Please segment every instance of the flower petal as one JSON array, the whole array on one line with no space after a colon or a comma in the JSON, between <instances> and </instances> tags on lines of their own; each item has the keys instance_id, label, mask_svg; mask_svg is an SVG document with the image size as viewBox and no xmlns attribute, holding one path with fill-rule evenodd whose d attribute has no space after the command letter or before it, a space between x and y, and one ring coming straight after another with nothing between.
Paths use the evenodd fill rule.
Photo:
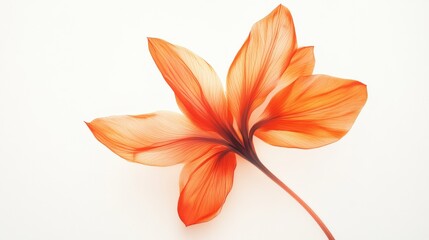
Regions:
<instances>
[{"instance_id":1,"label":"flower petal","mask_svg":"<svg viewBox=\"0 0 429 240\"><path fill-rule=\"evenodd\" d=\"M281 76L286 69L293 54L296 48L296 39L293 21L290 12L286 7L280 5L267 16L254 25L247 39L235 58L229 70L227 80L227 94L228 104L233 115L237 119L239 128L247 122L253 110L263 103L268 94L275 88Z\"/></svg>"},{"instance_id":2,"label":"flower petal","mask_svg":"<svg viewBox=\"0 0 429 240\"><path fill-rule=\"evenodd\" d=\"M284 87L290 84L300 77L312 75L315 63L313 48L314 49L311 45L310 47L306 47L298 48L291 59L286 71L282 74L280 84Z\"/></svg>"},{"instance_id":3,"label":"flower petal","mask_svg":"<svg viewBox=\"0 0 429 240\"><path fill-rule=\"evenodd\" d=\"M227 126L230 118L222 85L218 77L210 65L202 59L187 49L171 44L161 39L149 38L149 49L152 56L161 73L174 92L179 106L184 113L198 126L207 130L218 130L220 126Z\"/></svg>"},{"instance_id":4,"label":"flower petal","mask_svg":"<svg viewBox=\"0 0 429 240\"><path fill-rule=\"evenodd\" d=\"M249 126L253 126L255 122L259 121L262 113L272 98L277 93L282 89L294 82L297 79L302 76L307 76L312 74L314 68L315 62L313 51L313 47L303 47L297 49L293 55L288 66L286 70L282 75L280 80L277 85L269 94L264 101L264 103L257 107L253 112L249 120Z\"/></svg>"},{"instance_id":5,"label":"flower petal","mask_svg":"<svg viewBox=\"0 0 429 240\"><path fill-rule=\"evenodd\" d=\"M96 119L87 124L94 135L99 141L115 153L126 160L140 163L148 165L163 166L167 166L183 162L192 161L199 158L207 153L214 146L218 145L219 141L206 133L196 128L185 116L172 112L154 112L156 113L133 116L116 116Z\"/></svg>"},{"instance_id":6,"label":"flower petal","mask_svg":"<svg viewBox=\"0 0 429 240\"><path fill-rule=\"evenodd\" d=\"M184 167L181 176L181 192L178 204L178 212L181 219L184 223L187 226L208 221L215 217L220 211L232 187L234 172L236 165L236 161L235 154L226 150L220 150L217 149L203 159L188 163Z\"/></svg>"},{"instance_id":7,"label":"flower petal","mask_svg":"<svg viewBox=\"0 0 429 240\"><path fill-rule=\"evenodd\" d=\"M356 81L337 78L324 75L315 75L300 78L290 85L275 95L268 105L263 114L262 120L254 126L256 130L255 135L270 144L277 146L297 148L313 148L322 146L337 141L348 132L366 101L367 97L366 85Z\"/></svg>"}]
</instances>

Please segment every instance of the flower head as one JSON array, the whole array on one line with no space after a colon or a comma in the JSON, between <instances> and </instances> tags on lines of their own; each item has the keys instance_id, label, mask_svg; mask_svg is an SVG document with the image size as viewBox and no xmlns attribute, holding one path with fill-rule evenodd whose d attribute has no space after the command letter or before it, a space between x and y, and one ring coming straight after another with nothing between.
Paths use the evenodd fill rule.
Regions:
<instances>
[{"instance_id":1,"label":"flower head","mask_svg":"<svg viewBox=\"0 0 429 240\"><path fill-rule=\"evenodd\" d=\"M164 111L134 116L118 116L95 119L87 125L97 139L115 153L126 160L147 165L166 166L182 163L184 167L180 176L180 195L178 205L178 212L182 221L187 225L208 221L218 214L233 184L233 178L237 156L250 162L260 169L302 204L318 222L329 238L334 239L321 221L304 202L266 168L257 157L252 140L255 136L272 145L293 148L316 148L336 141L347 133L365 103L367 96L365 85L357 81L341 79L325 75L312 75L314 64L313 47L297 47L294 25L290 12L286 7L280 5L267 16L254 24L248 37L236 56L228 72L226 95L217 75L210 65L201 58L185 48L177 46L160 39L148 38L150 52L163 77L175 94L177 103L183 114Z\"/></svg>"}]
</instances>

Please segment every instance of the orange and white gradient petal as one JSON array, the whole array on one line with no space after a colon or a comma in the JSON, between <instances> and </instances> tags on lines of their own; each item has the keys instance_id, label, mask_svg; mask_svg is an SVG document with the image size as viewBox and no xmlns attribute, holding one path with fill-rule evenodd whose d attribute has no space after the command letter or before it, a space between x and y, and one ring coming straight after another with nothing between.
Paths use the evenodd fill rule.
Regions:
<instances>
[{"instance_id":1,"label":"orange and white gradient petal","mask_svg":"<svg viewBox=\"0 0 429 240\"><path fill-rule=\"evenodd\" d=\"M259 138L272 145L284 147L306 149L320 147L329 144L338 140L346 134L352 126L360 111L366 102L367 96L366 85L354 80L346 80L324 75L312 75L314 76L301 77L293 83L276 94L270 102L263 114L262 120L255 125L255 135Z\"/></svg>"},{"instance_id":2,"label":"orange and white gradient petal","mask_svg":"<svg viewBox=\"0 0 429 240\"><path fill-rule=\"evenodd\" d=\"M286 70L282 75L278 85L283 88L292 83L300 77L312 75L315 64L314 47L310 46L308 47L302 47L297 49L294 54Z\"/></svg>"},{"instance_id":3,"label":"orange and white gradient petal","mask_svg":"<svg viewBox=\"0 0 429 240\"><path fill-rule=\"evenodd\" d=\"M190 51L182 47L177 46L160 39L153 38L149 38L149 50L155 62L166 81L175 93L177 102L183 113L197 125L202 128L208 130L217 131L222 127L224 128L232 122L232 120L227 107L226 100L222 85L216 73L208 63Z\"/></svg>"},{"instance_id":4,"label":"orange and white gradient petal","mask_svg":"<svg viewBox=\"0 0 429 240\"><path fill-rule=\"evenodd\" d=\"M94 135L99 141L119 156L127 160L148 165L165 166L183 163L184 167L180 176L178 210L179 216L186 226L209 221L219 213L232 187L237 154L253 164L295 199L313 218L324 232L329 240L335 239L332 234L323 222L303 200L269 170L259 159L253 144L253 135L272 145L293 148L316 148L337 141L349 131L367 99L367 90L365 85L357 81L342 79L325 75L312 75L315 63L313 47L297 48L294 24L291 14L286 7L280 5L267 16L254 24L247 39L233 61L227 76L227 92L225 96L220 80L210 65L191 51L156 38L148 38L150 52L163 77L175 94L177 103L184 115L170 112L162 112L133 116L118 116L96 119L87 124Z\"/></svg>"},{"instance_id":5,"label":"orange and white gradient petal","mask_svg":"<svg viewBox=\"0 0 429 240\"><path fill-rule=\"evenodd\" d=\"M126 160L147 165L160 166L167 166L195 160L203 156L212 148L217 145L220 140L216 139L197 128L184 116L180 114L171 112L154 112L156 113L132 116L115 116L102 118L98 118L87 124L94 135L99 141L115 153Z\"/></svg>"},{"instance_id":6,"label":"orange and white gradient petal","mask_svg":"<svg viewBox=\"0 0 429 240\"><path fill-rule=\"evenodd\" d=\"M252 114L249 120L249 126L253 126L255 122L259 121L263 112L270 101L274 95L284 88L292 83L300 77L305 76L311 75L313 72L315 61L313 50L313 47L309 46L310 47L303 47L296 49L285 72L282 75L276 86L270 93L266 98L263 104L256 108Z\"/></svg>"},{"instance_id":7,"label":"orange and white gradient petal","mask_svg":"<svg viewBox=\"0 0 429 240\"><path fill-rule=\"evenodd\" d=\"M236 165L236 158L235 154L222 148L218 149L214 148L210 153L200 160L185 164L180 179L181 192L178 203L178 212L181 219L186 226L200 223L208 221L215 217L220 211L232 187L233 183L234 172Z\"/></svg>"},{"instance_id":8,"label":"orange and white gradient petal","mask_svg":"<svg viewBox=\"0 0 429 240\"><path fill-rule=\"evenodd\" d=\"M229 108L236 119L239 128L246 124L253 110L264 102L269 93L275 88L281 76L286 69L296 49L296 39L294 25L291 14L286 7L280 5L267 16L261 20L254 24L248 37L244 44L237 54L229 70L227 78L227 96Z\"/></svg>"}]
</instances>

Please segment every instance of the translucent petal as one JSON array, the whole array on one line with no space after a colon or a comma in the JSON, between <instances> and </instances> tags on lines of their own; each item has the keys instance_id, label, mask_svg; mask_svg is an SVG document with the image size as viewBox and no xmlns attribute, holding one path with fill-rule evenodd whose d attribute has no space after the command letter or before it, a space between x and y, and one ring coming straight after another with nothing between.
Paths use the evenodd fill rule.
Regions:
<instances>
[{"instance_id":1,"label":"translucent petal","mask_svg":"<svg viewBox=\"0 0 429 240\"><path fill-rule=\"evenodd\" d=\"M283 147L302 148L313 148L322 146L337 141L347 133L352 126L361 109L365 104L367 97L366 86L358 81L348 80L322 75L315 75L300 78L276 94L270 102L262 115L262 120L256 124L256 136L270 144Z\"/></svg>"},{"instance_id":2,"label":"translucent petal","mask_svg":"<svg viewBox=\"0 0 429 240\"><path fill-rule=\"evenodd\" d=\"M182 171L181 178L181 192L178 204L178 210L180 218L187 226L208 221L215 217L220 211L233 184L233 179L236 162L235 154L226 150L213 149L209 154L199 160L193 162L187 163Z\"/></svg>"},{"instance_id":3,"label":"translucent petal","mask_svg":"<svg viewBox=\"0 0 429 240\"><path fill-rule=\"evenodd\" d=\"M87 124L94 135L99 141L119 156L127 160L148 165L162 166L166 166L195 160L206 154L210 149L219 144L219 140L197 128L183 115L171 112L156 112L156 113L134 116L116 116L96 119Z\"/></svg>"}]
</instances>

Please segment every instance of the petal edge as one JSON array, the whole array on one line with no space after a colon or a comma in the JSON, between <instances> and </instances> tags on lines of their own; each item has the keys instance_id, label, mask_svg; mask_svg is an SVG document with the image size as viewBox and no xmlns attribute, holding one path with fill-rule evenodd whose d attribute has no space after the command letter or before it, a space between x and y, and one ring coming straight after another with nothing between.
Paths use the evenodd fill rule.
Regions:
<instances>
[{"instance_id":1,"label":"petal edge","mask_svg":"<svg viewBox=\"0 0 429 240\"><path fill-rule=\"evenodd\" d=\"M187 119L183 115L171 112L155 112L155 113L131 116L115 116L103 118L98 118L87 124L95 137L99 141L112 151L121 157L129 161L136 162L147 165L160 166L167 166L184 162L191 161L203 155L213 147L219 144L218 140L198 129ZM182 150L187 148L187 152Z\"/></svg>"},{"instance_id":2,"label":"petal edge","mask_svg":"<svg viewBox=\"0 0 429 240\"><path fill-rule=\"evenodd\" d=\"M268 105L263 114L263 120L257 124L258 128L255 133L257 137L272 145L293 148L300 148L304 149L320 147L334 142L340 139L349 131L365 103L367 98L367 94L366 85L354 80L348 80L332 77L325 75L311 75L313 76L302 77L275 95Z\"/></svg>"},{"instance_id":3,"label":"petal edge","mask_svg":"<svg viewBox=\"0 0 429 240\"><path fill-rule=\"evenodd\" d=\"M250 33L247 39L237 54L228 72L227 81L227 95L228 105L232 114L236 118L239 129L246 123L255 109L262 104L267 96L276 86L280 77L286 69L293 54L296 48L296 39L294 25L292 17L289 11L286 7L280 5L268 15L253 25Z\"/></svg>"},{"instance_id":4,"label":"petal edge","mask_svg":"<svg viewBox=\"0 0 429 240\"><path fill-rule=\"evenodd\" d=\"M204 160L195 162L187 165L184 169L188 167L193 171L191 174L187 173L187 182L182 188L178 203L178 210L179 216L184 224L188 226L208 221L214 218L220 211L232 187L234 172L236 165L235 153L223 151L213 153Z\"/></svg>"}]
</instances>

